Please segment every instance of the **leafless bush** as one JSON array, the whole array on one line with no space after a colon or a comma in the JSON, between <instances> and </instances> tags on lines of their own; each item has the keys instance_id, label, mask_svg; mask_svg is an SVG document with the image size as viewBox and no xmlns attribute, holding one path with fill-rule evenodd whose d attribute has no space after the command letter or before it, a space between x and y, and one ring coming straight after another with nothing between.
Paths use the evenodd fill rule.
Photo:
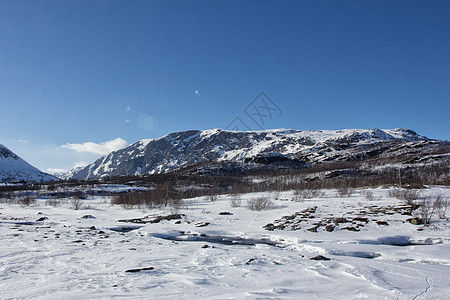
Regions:
<instances>
[{"instance_id":1,"label":"leafless bush","mask_svg":"<svg viewBox=\"0 0 450 300\"><path fill-rule=\"evenodd\" d=\"M219 197L215 194L211 194L209 197L209 199L211 202L215 202L217 199Z\"/></svg>"},{"instance_id":2,"label":"leafless bush","mask_svg":"<svg viewBox=\"0 0 450 300\"><path fill-rule=\"evenodd\" d=\"M181 208L182 204L182 196L178 192L170 191L166 187L162 187L152 190L131 192L118 194L111 197L111 205L122 205L125 209L129 209L140 208L144 206L150 209L163 206L170 206L176 209Z\"/></svg>"},{"instance_id":3,"label":"leafless bush","mask_svg":"<svg viewBox=\"0 0 450 300\"><path fill-rule=\"evenodd\" d=\"M415 200L418 200L421 196L421 194L419 190L415 189L392 189L388 191L388 196L394 198L405 201L406 205L413 205Z\"/></svg>"},{"instance_id":4,"label":"leafless bush","mask_svg":"<svg viewBox=\"0 0 450 300\"><path fill-rule=\"evenodd\" d=\"M413 189L407 189L402 191L402 198L408 205L412 205L415 200L419 199L421 195L420 191Z\"/></svg>"},{"instance_id":5,"label":"leafless bush","mask_svg":"<svg viewBox=\"0 0 450 300\"><path fill-rule=\"evenodd\" d=\"M32 204L36 203L36 198L26 195L28 196L20 197L17 201L17 203L21 205L19 206L26 207L27 207L31 205Z\"/></svg>"},{"instance_id":6,"label":"leafless bush","mask_svg":"<svg viewBox=\"0 0 450 300\"><path fill-rule=\"evenodd\" d=\"M422 221L423 224L429 224L436 208L435 204L433 199L429 197L424 197L420 202L419 211L420 217Z\"/></svg>"},{"instance_id":7,"label":"leafless bush","mask_svg":"<svg viewBox=\"0 0 450 300\"><path fill-rule=\"evenodd\" d=\"M46 203L47 206L58 207L61 205L61 200L52 198L51 198L47 200Z\"/></svg>"},{"instance_id":8,"label":"leafless bush","mask_svg":"<svg viewBox=\"0 0 450 300\"><path fill-rule=\"evenodd\" d=\"M268 197L262 196L257 198L251 199L247 201L247 208L253 211L259 211L272 208L274 205L274 204Z\"/></svg>"},{"instance_id":9,"label":"leafless bush","mask_svg":"<svg viewBox=\"0 0 450 300\"><path fill-rule=\"evenodd\" d=\"M83 201L82 200L78 198L74 198L73 200L72 198L71 204L72 202L72 207L74 210L78 210L82 209L83 205Z\"/></svg>"},{"instance_id":10,"label":"leafless bush","mask_svg":"<svg viewBox=\"0 0 450 300\"><path fill-rule=\"evenodd\" d=\"M342 186L338 188L337 189L337 193L341 198L346 197L350 197L352 194L354 190L354 189L347 186Z\"/></svg>"},{"instance_id":11,"label":"leafless bush","mask_svg":"<svg viewBox=\"0 0 450 300\"><path fill-rule=\"evenodd\" d=\"M441 193L437 193L434 197L434 205L436 210L437 210L439 218L441 219L445 219L446 217L446 213L448 209L450 206L450 202L448 199L444 199Z\"/></svg>"},{"instance_id":12,"label":"leafless bush","mask_svg":"<svg viewBox=\"0 0 450 300\"><path fill-rule=\"evenodd\" d=\"M375 200L375 197L372 191L368 190L367 189L364 193L365 197L368 201L372 201Z\"/></svg>"},{"instance_id":13,"label":"leafless bush","mask_svg":"<svg viewBox=\"0 0 450 300\"><path fill-rule=\"evenodd\" d=\"M394 189L390 189L388 192L388 197L392 198L401 199L402 199L402 196L401 189L396 188Z\"/></svg>"},{"instance_id":14,"label":"leafless bush","mask_svg":"<svg viewBox=\"0 0 450 300\"><path fill-rule=\"evenodd\" d=\"M242 201L239 195L236 195L232 196L232 197L229 202L230 202L230 206L234 208L242 206L241 205L241 203Z\"/></svg>"},{"instance_id":15,"label":"leafless bush","mask_svg":"<svg viewBox=\"0 0 450 300\"><path fill-rule=\"evenodd\" d=\"M321 197L324 195L324 192L318 189L298 189L294 191L294 198L293 200L297 202L303 202L303 200L308 199L316 198Z\"/></svg>"}]
</instances>

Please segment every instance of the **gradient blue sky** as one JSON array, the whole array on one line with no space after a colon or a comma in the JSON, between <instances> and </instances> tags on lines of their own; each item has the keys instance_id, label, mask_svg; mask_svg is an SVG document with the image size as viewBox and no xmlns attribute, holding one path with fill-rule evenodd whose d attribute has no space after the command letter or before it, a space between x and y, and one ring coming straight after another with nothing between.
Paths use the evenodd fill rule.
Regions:
<instances>
[{"instance_id":1,"label":"gradient blue sky","mask_svg":"<svg viewBox=\"0 0 450 300\"><path fill-rule=\"evenodd\" d=\"M132 143L144 138L155 138L171 132L190 129L224 128L238 116L252 129L260 128L242 111L261 91L265 91L283 112L265 123L264 128L323 129L364 128L409 128L432 138L449 140L450 79L450 1L164 1L0 0L0 142L40 169L56 168L69 169L78 161L93 162L100 154L73 151L75 149L91 151L86 142L101 143L120 138Z\"/></svg>"}]
</instances>

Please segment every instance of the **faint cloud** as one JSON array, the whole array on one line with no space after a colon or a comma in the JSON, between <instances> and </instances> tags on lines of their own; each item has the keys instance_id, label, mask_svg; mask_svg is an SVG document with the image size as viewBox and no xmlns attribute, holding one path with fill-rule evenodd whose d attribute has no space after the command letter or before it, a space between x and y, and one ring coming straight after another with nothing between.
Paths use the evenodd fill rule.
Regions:
<instances>
[{"instance_id":1,"label":"faint cloud","mask_svg":"<svg viewBox=\"0 0 450 300\"><path fill-rule=\"evenodd\" d=\"M75 163L72 169L81 168L82 168L88 165L88 163L84 161L78 161L80 162L75 162Z\"/></svg>"},{"instance_id":2,"label":"faint cloud","mask_svg":"<svg viewBox=\"0 0 450 300\"><path fill-rule=\"evenodd\" d=\"M125 121L126 123L130 123L130 120L126 119Z\"/></svg>"},{"instance_id":3,"label":"faint cloud","mask_svg":"<svg viewBox=\"0 0 450 300\"><path fill-rule=\"evenodd\" d=\"M28 143L28 140L18 139L20 140L16 140L21 143L26 143L24 144Z\"/></svg>"},{"instance_id":4,"label":"faint cloud","mask_svg":"<svg viewBox=\"0 0 450 300\"><path fill-rule=\"evenodd\" d=\"M195 95L199 96L200 95L199 90L196 90L194 91Z\"/></svg>"},{"instance_id":5,"label":"faint cloud","mask_svg":"<svg viewBox=\"0 0 450 300\"><path fill-rule=\"evenodd\" d=\"M126 141L120 138L116 138L116 139L109 141L101 143L88 142L80 144L73 143L68 143L60 147L62 148L79 152L90 153L102 155L105 155L113 151L115 151L125 147L129 145Z\"/></svg>"},{"instance_id":6,"label":"faint cloud","mask_svg":"<svg viewBox=\"0 0 450 300\"><path fill-rule=\"evenodd\" d=\"M65 169L55 168L49 168L45 171L50 174L55 175L63 174L69 172Z\"/></svg>"},{"instance_id":7,"label":"faint cloud","mask_svg":"<svg viewBox=\"0 0 450 300\"><path fill-rule=\"evenodd\" d=\"M130 107L126 107L125 111L128 112L132 109Z\"/></svg>"}]
</instances>

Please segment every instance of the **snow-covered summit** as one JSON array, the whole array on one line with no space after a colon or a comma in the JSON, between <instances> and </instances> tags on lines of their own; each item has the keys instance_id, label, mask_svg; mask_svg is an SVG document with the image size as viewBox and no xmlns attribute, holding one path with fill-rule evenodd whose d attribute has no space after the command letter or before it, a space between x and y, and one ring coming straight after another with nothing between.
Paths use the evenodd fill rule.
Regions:
<instances>
[{"instance_id":1,"label":"snow-covered summit","mask_svg":"<svg viewBox=\"0 0 450 300\"><path fill-rule=\"evenodd\" d=\"M86 179L99 178L107 176L136 175L161 173L201 162L215 161L220 162L251 162L257 157L266 156L270 153L276 153L289 159L296 159L300 157L305 162L315 162L329 160L338 153L342 156L355 154L348 150L350 146L355 147L365 145L372 145L382 142L396 141L405 143L431 141L427 138L419 135L412 130L397 128L399 129L355 129L333 130L312 130L304 131L288 129L277 129L258 131L231 131L219 129L201 130L191 130L171 133L159 138L139 141L127 147L111 153L80 170L71 170L71 178L78 179Z\"/></svg>"},{"instance_id":2,"label":"snow-covered summit","mask_svg":"<svg viewBox=\"0 0 450 300\"><path fill-rule=\"evenodd\" d=\"M0 182L2 183L19 182L17 181L34 182L49 181L58 180L57 178L46 173L42 172L25 161L6 147L0 144Z\"/></svg>"}]
</instances>

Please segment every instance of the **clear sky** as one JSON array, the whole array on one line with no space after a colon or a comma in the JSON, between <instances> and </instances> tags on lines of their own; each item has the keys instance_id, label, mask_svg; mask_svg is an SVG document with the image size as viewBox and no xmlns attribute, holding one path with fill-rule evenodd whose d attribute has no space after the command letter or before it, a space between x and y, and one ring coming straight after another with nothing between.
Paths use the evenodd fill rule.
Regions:
<instances>
[{"instance_id":1,"label":"clear sky","mask_svg":"<svg viewBox=\"0 0 450 300\"><path fill-rule=\"evenodd\" d=\"M450 1L220 1L206 1L22 0L0 0L0 142L29 162L44 171L50 169L68 169L80 162L91 162L108 151L145 138L156 138L171 132L190 129L235 128L257 130L261 128L326 129L359 128L410 128L427 137L450 140ZM257 97L263 91L262 99Z\"/></svg>"}]
</instances>

